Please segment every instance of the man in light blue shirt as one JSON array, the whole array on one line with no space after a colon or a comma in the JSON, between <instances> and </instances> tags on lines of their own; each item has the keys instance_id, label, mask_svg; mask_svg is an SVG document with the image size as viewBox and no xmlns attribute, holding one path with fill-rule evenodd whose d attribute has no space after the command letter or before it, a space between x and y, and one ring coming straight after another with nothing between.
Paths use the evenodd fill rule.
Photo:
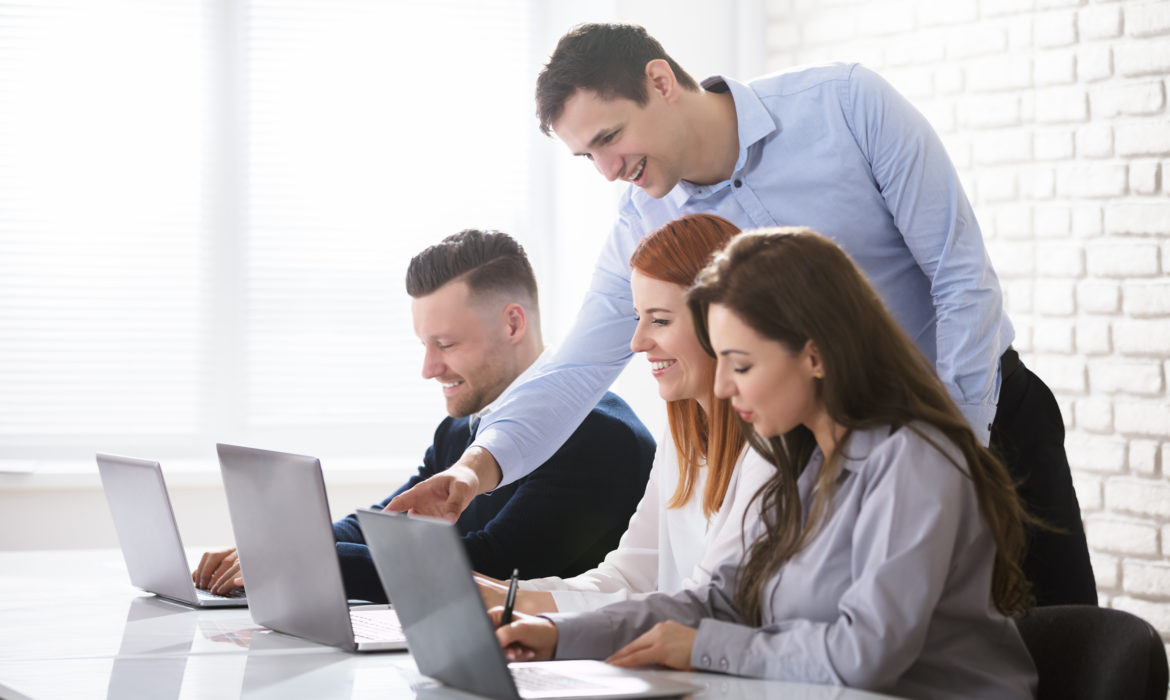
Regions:
<instances>
[{"instance_id":1,"label":"man in light blue shirt","mask_svg":"<svg viewBox=\"0 0 1170 700\"><path fill-rule=\"evenodd\" d=\"M743 229L782 225L805 225L834 239L859 264L896 320L929 359L984 445L995 439L1033 512L1065 531L1034 536L1026 568L1041 603L1096 603L1095 585L1063 445L1063 424L1051 392L1023 365L1010 347L1014 334L976 219L943 145L925 118L879 76L856 63L803 67L744 83L717 75L697 85L640 26L583 24L564 36L537 82L537 104L543 132L554 132L575 155L589 158L607 179L632 183L620 202L617 223L598 260L591 287L575 325L551 362L484 422L474 444L455 467L394 500L389 507L454 519L474 496L527 475L560 446L633 356L628 346L636 324L631 300L629 259L640 238L681 215L703 212L722 216ZM1012 379L1014 405L1000 406L1004 380Z\"/></svg>"}]
</instances>

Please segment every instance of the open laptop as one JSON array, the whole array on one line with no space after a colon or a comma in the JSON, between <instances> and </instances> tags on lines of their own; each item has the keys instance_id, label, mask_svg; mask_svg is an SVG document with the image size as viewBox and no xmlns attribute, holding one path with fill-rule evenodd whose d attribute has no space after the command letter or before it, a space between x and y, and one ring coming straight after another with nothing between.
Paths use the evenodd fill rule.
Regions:
<instances>
[{"instance_id":1,"label":"open laptop","mask_svg":"<svg viewBox=\"0 0 1170 700\"><path fill-rule=\"evenodd\" d=\"M227 595L218 595L195 587L176 523L160 465L155 461L97 453L96 458L104 490L127 567L132 585L162 597L196 607L248 606L244 590L238 589Z\"/></svg>"},{"instance_id":2,"label":"open laptop","mask_svg":"<svg viewBox=\"0 0 1170 700\"><path fill-rule=\"evenodd\" d=\"M534 700L538 698L635 698L689 695L701 691L702 687L659 676L621 669L596 661L562 661L507 664L472 576L471 566L454 526L441 521L361 510L356 513L383 584L394 602L419 671L455 689L501 700Z\"/></svg>"},{"instance_id":3,"label":"open laptop","mask_svg":"<svg viewBox=\"0 0 1170 700\"><path fill-rule=\"evenodd\" d=\"M318 458L219 444L217 448L236 544L248 592L250 613L255 623L278 632L350 651L406 650L406 640L394 610L387 606L367 606L350 609L346 598L325 487Z\"/></svg>"}]
</instances>

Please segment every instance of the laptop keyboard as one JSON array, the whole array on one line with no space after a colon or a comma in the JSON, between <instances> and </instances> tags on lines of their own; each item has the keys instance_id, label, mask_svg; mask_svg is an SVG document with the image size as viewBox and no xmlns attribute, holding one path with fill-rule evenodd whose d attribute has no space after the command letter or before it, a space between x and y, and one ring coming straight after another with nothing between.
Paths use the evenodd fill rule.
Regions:
<instances>
[{"instance_id":1,"label":"laptop keyboard","mask_svg":"<svg viewBox=\"0 0 1170 700\"><path fill-rule=\"evenodd\" d=\"M405 635L396 615L383 612L379 615L356 612L351 612L351 622L355 640L359 642L400 642L405 641Z\"/></svg>"},{"instance_id":2,"label":"laptop keyboard","mask_svg":"<svg viewBox=\"0 0 1170 700\"><path fill-rule=\"evenodd\" d=\"M226 595L221 595L213 593L207 590L196 588L197 595L201 599L224 600L237 599L246 598L246 593L245 589L241 587L237 587Z\"/></svg>"},{"instance_id":3,"label":"laptop keyboard","mask_svg":"<svg viewBox=\"0 0 1170 700\"><path fill-rule=\"evenodd\" d=\"M535 667L524 666L509 668L518 690L522 693L527 692L531 693L551 691L572 690L608 689L609 687Z\"/></svg>"}]
</instances>

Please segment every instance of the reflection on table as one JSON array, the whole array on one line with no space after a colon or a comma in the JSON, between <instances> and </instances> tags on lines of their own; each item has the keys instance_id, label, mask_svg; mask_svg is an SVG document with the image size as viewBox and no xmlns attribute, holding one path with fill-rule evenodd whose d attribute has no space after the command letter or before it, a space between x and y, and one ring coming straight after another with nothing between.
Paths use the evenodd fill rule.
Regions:
<instances>
[{"instance_id":1,"label":"reflection on table","mask_svg":"<svg viewBox=\"0 0 1170 700\"><path fill-rule=\"evenodd\" d=\"M66 552L0 552L0 700L35 700L63 698L122 700L324 699L353 700L375 699L465 700L476 697L439 686L420 675L408 653L351 654L261 629L253 623L247 609L198 610L139 592L131 587L119 552L106 550ZM707 689L694 697L700 700L866 700L885 696L843 689L752 680L709 674L655 671L700 684Z\"/></svg>"}]
</instances>

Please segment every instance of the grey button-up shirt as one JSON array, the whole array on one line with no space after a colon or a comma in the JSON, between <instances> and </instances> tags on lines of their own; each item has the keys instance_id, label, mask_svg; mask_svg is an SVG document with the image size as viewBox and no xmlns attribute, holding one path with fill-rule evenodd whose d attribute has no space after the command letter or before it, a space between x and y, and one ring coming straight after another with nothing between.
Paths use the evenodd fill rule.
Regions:
<instances>
[{"instance_id":1,"label":"grey button-up shirt","mask_svg":"<svg viewBox=\"0 0 1170 700\"><path fill-rule=\"evenodd\" d=\"M707 586L673 595L661 594L579 615L548 615L559 627L557 658L605 658L664 619L699 628L690 659L695 668L744 676L855 687L911 698L1032 698L1037 681L1036 670L1013 621L996 611L990 596L995 544L979 509L973 482L930 442L934 442L966 469L960 451L933 427L915 424L930 440L905 427L891 433L889 427L855 434L846 442L835 495L820 533L805 550L788 562L767 586L760 629L746 625L733 606L738 561L723 562ZM810 509L823 456L817 449L798 483L804 513Z\"/></svg>"}]
</instances>

